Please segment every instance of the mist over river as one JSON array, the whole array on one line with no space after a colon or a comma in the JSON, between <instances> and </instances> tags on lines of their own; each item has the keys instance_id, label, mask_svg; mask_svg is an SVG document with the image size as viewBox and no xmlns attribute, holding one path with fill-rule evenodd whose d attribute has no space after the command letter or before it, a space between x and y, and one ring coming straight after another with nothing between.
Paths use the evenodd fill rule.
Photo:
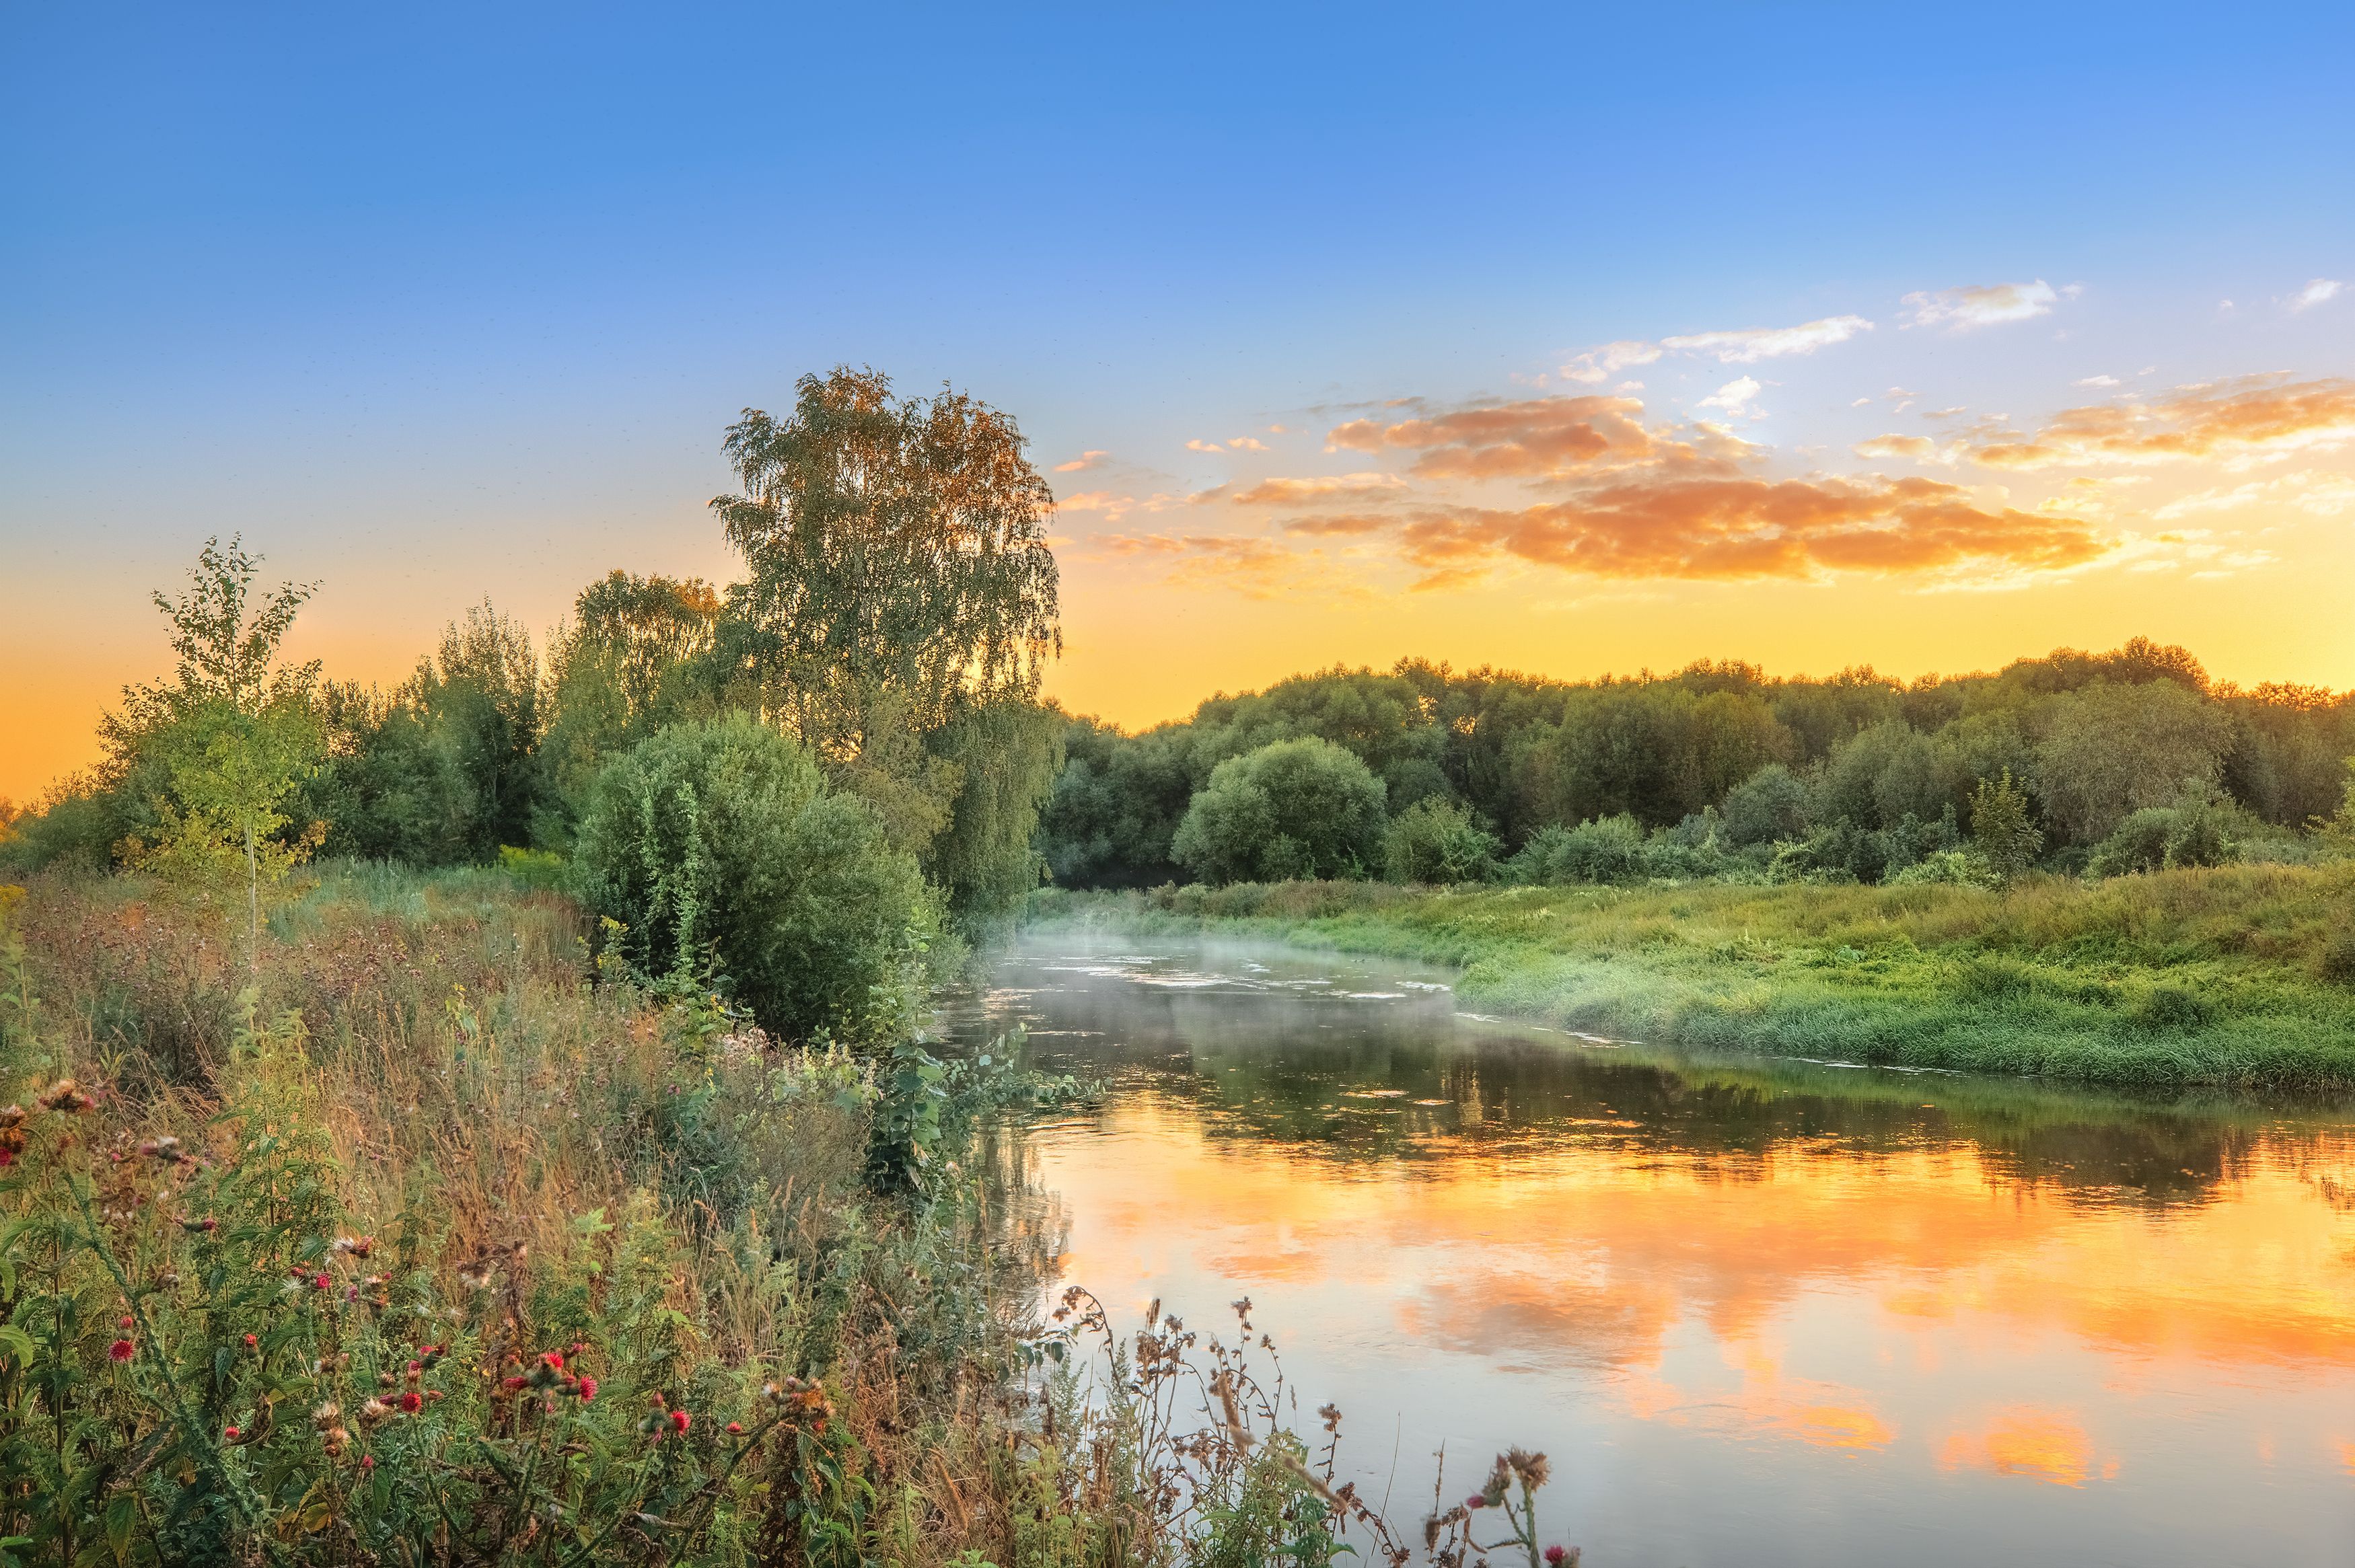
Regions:
<instances>
[{"instance_id":1,"label":"mist over river","mask_svg":"<svg viewBox=\"0 0 2355 1568\"><path fill-rule=\"evenodd\" d=\"M1156 1299L1199 1331L1231 1336L1239 1297L1280 1350L1306 1434L1327 1399L1345 1411L1340 1470L1411 1527L1429 1506L1442 1442L1449 1499L1470 1492L1507 1444L1547 1450L1557 1478L1540 1499L1544 1537L1583 1544L1593 1564L2344 1564L2355 1556L2355 1128L2344 1106L2074 1092L2007 1080L1772 1059L1695 1057L1459 1013L1443 971L1303 951L1050 932L1028 936L954 1022L969 1042L1021 1022L1033 1066L1102 1079L1103 1100L1032 1131L1033 1176L1058 1197L1069 1232L1059 1282L1086 1285L1131 1332Z\"/></svg>"}]
</instances>

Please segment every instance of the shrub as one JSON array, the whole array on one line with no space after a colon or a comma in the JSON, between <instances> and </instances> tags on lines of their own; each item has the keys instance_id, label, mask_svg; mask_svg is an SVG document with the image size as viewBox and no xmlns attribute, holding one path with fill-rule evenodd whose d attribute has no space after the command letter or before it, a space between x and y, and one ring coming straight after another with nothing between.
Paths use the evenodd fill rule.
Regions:
<instances>
[{"instance_id":1,"label":"shrub","mask_svg":"<svg viewBox=\"0 0 2355 1568\"><path fill-rule=\"evenodd\" d=\"M2009 881L2030 868L2042 843L2042 834L2031 822L2027 794L2006 768L1998 779L1981 779L1971 798L1971 832L1976 849L1999 880Z\"/></svg>"},{"instance_id":2,"label":"shrub","mask_svg":"<svg viewBox=\"0 0 2355 1568\"><path fill-rule=\"evenodd\" d=\"M1983 854L1975 849L1934 851L1919 861L1898 870L1887 879L1893 885L1944 885L1996 886L2003 880Z\"/></svg>"},{"instance_id":3,"label":"shrub","mask_svg":"<svg viewBox=\"0 0 2355 1568\"><path fill-rule=\"evenodd\" d=\"M1722 813L1724 832L1729 842L1738 847L1801 838L1807 831L1808 791L1805 784L1780 763L1764 766L1726 795Z\"/></svg>"},{"instance_id":4,"label":"shrub","mask_svg":"<svg viewBox=\"0 0 2355 1568\"><path fill-rule=\"evenodd\" d=\"M1597 884L1626 884L1643 880L1646 874L1645 834L1634 817L1624 815L1593 819L1570 830L1554 825L1540 830L1513 859L1510 869L1514 880L1530 885Z\"/></svg>"},{"instance_id":5,"label":"shrub","mask_svg":"<svg viewBox=\"0 0 2355 1568\"><path fill-rule=\"evenodd\" d=\"M824 1032L852 1039L876 1038L900 1021L920 951L937 917L912 856L890 845L883 825L864 801L826 789L815 762L796 742L744 715L666 728L609 763L597 779L577 838L573 882L591 909L623 927L622 952L642 976L719 977L766 1028L798 1038Z\"/></svg>"},{"instance_id":6,"label":"shrub","mask_svg":"<svg viewBox=\"0 0 2355 1568\"><path fill-rule=\"evenodd\" d=\"M1195 795L1172 842L1171 856L1201 881L1216 883L1362 877L1380 854L1386 815L1384 787L1354 754L1333 743L1313 737L1277 742L1219 764L1201 790Z\"/></svg>"},{"instance_id":7,"label":"shrub","mask_svg":"<svg viewBox=\"0 0 2355 1568\"><path fill-rule=\"evenodd\" d=\"M1487 879L1495 870L1498 842L1465 805L1429 796L1414 803L1392 821L1383 839L1384 863L1389 880L1404 883L1453 884Z\"/></svg>"},{"instance_id":8,"label":"shrub","mask_svg":"<svg viewBox=\"0 0 2355 1568\"><path fill-rule=\"evenodd\" d=\"M2129 814L2111 835L2095 847L2085 867L2088 875L2105 877L2178 867L2205 867L2229 863L2236 857L2232 810L2197 790L2180 806L2147 808Z\"/></svg>"}]
</instances>

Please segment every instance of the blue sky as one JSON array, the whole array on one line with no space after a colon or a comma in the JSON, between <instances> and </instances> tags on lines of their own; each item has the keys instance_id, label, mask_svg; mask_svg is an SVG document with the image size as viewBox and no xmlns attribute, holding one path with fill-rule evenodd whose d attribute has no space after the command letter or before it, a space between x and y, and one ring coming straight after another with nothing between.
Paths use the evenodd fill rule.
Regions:
<instances>
[{"instance_id":1,"label":"blue sky","mask_svg":"<svg viewBox=\"0 0 2355 1568\"><path fill-rule=\"evenodd\" d=\"M2348 372L2355 298L2293 308L2311 281L2355 279L2354 9L2258 7L1072 8L10 7L0 79L8 220L0 233L0 539L19 614L0 644L1 791L23 792L81 757L95 707L161 656L144 592L172 577L207 533L240 529L288 573L327 581L304 634L358 674L393 676L449 616L486 593L540 627L606 566L725 574L730 564L700 503L727 484L718 434L741 406L782 404L802 370L871 362L917 390L947 378L1018 414L1045 466L1103 450L1135 495L1199 493L1273 472L1185 448L1257 431L1284 474L1361 468L1313 444L1284 452L1265 427L1321 435L1354 406L1417 397L1427 409L1576 392L1561 369L1602 344L1857 316L1875 323L1845 344L1766 365L1654 364L1640 394L1650 417L1694 418L1732 378L1756 378L1742 437L1789 471L1857 466L1848 449L1888 426L1895 387L2018 424L2069 408L2096 375L2170 386L2272 372L2311 380ZM1821 660L1805 640L1721 647L1718 589L1670 583L1605 627L1489 647L1477 629L1579 599L1581 577L1518 566L1466 597L1414 595L1365 556L1358 608L1287 626L1288 589L1241 596L1152 576L1153 550L1091 562L1084 542L1114 523L1067 512L1071 697L1137 719L1329 658L1494 657L1568 674L1708 652ZM2099 635L2138 600L2070 587L2004 605L1980 646L1955 621L1950 656L1908 642L1909 588L1882 577L1806 603L1887 665L1964 662ZM2190 590L2151 610L2256 673L2355 681L2355 645L2258 625L2236 599L2206 625ZM1956 334L1908 317L1907 294L2046 281L2058 303L2024 327ZM2349 557L2329 540L2273 558L2306 577ZM1152 628L1189 644L1185 682L1140 678L1172 662ZM1283 519L1220 517L1220 529L1282 535Z\"/></svg>"}]
</instances>

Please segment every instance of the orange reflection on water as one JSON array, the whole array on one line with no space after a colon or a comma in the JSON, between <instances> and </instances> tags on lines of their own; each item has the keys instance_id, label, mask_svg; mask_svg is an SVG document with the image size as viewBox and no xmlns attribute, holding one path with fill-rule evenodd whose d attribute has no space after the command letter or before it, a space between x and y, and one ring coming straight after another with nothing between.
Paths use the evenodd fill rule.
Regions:
<instances>
[{"instance_id":1,"label":"orange reflection on water","mask_svg":"<svg viewBox=\"0 0 2355 1568\"><path fill-rule=\"evenodd\" d=\"M2160 1205L2127 1195L2019 1181L1998 1157L1963 1139L1872 1154L1795 1144L1741 1158L1632 1147L1607 1129L1566 1128L1507 1150L1434 1127L1408 1160L1344 1160L1313 1146L1212 1136L1194 1103L1146 1093L1112 1105L1094 1131L1048 1140L1041 1175L1081 1215L1063 1275L1138 1311L1156 1294L1201 1312L1241 1288L1278 1289L1305 1322L1261 1314L1297 1340L1346 1326L1383 1342L1470 1356L1498 1370L1592 1375L1629 1418L1831 1449L1914 1452L1945 1473L1970 1470L2078 1488L2123 1463L2087 1431L2131 1428L2137 1402L2230 1369L2302 1369L2342 1379L2355 1365L2355 1266L2348 1219L2326 1196L2355 1166L2355 1139L2341 1130L2298 1133L2292 1150L2265 1143L2201 1200Z\"/></svg>"}]
</instances>

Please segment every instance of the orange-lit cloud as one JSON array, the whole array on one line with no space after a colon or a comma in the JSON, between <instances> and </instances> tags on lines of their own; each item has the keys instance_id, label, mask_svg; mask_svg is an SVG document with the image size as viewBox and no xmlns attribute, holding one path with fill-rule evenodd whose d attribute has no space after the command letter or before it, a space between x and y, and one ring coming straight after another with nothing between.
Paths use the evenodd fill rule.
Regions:
<instances>
[{"instance_id":1,"label":"orange-lit cloud","mask_svg":"<svg viewBox=\"0 0 2355 1568\"><path fill-rule=\"evenodd\" d=\"M1920 478L1818 478L1785 480L1666 470L1590 485L1571 498L1509 511L1468 505L1412 508L1397 529L1403 557L1422 568L1454 572L1509 558L1606 577L1713 579L1809 578L1835 572L1896 574L1977 567L2039 571L2083 565L2105 555L2113 546L2085 521L1981 503L1959 486ZM1363 532L1312 518L1305 532Z\"/></svg>"},{"instance_id":2,"label":"orange-lit cloud","mask_svg":"<svg viewBox=\"0 0 2355 1568\"><path fill-rule=\"evenodd\" d=\"M1955 454L1954 449L1943 447L1934 439L1916 435L1887 434L1856 443L1851 450L1859 456L1870 460L1901 460L1926 462L1953 462Z\"/></svg>"},{"instance_id":3,"label":"orange-lit cloud","mask_svg":"<svg viewBox=\"0 0 2355 1568\"><path fill-rule=\"evenodd\" d=\"M1911 308L1913 325L1945 326L1958 331L2030 319L2049 314L2062 292L2074 293L2076 290L2058 291L2041 279L2029 282L1960 287L1932 292L1915 292L1905 295L1902 302Z\"/></svg>"},{"instance_id":4,"label":"orange-lit cloud","mask_svg":"<svg viewBox=\"0 0 2355 1568\"><path fill-rule=\"evenodd\" d=\"M1082 471L1096 467L1109 455L1107 451L1100 450L1091 450L1084 452L1078 458L1054 465L1053 472L1063 473Z\"/></svg>"},{"instance_id":5,"label":"orange-lit cloud","mask_svg":"<svg viewBox=\"0 0 2355 1568\"><path fill-rule=\"evenodd\" d=\"M1476 408L1388 424L1363 418L1337 427L1327 438L1333 447L1378 454L1387 450L1417 452L1409 471L1426 477L1477 479L1553 474L1602 462L1639 459L1655 451L1655 440L1637 420L1644 405L1629 397L1585 396L1541 398Z\"/></svg>"},{"instance_id":6,"label":"orange-lit cloud","mask_svg":"<svg viewBox=\"0 0 2355 1568\"><path fill-rule=\"evenodd\" d=\"M2019 470L2165 462L2190 459L2249 461L2296 451L2332 449L2355 440L2355 381L2335 376L2296 381L2275 375L2185 387L2151 400L2132 399L2069 408L2057 415L2031 438L1987 442L1971 452L1976 461L1993 467Z\"/></svg>"},{"instance_id":7,"label":"orange-lit cloud","mask_svg":"<svg viewBox=\"0 0 2355 1568\"><path fill-rule=\"evenodd\" d=\"M1285 505L1385 499L1406 493L1408 486L1396 476L1381 472L1360 472L1343 475L1300 478L1271 478L1231 497L1235 504Z\"/></svg>"},{"instance_id":8,"label":"orange-lit cloud","mask_svg":"<svg viewBox=\"0 0 2355 1568\"><path fill-rule=\"evenodd\" d=\"M1299 556L1270 539L1252 536L1198 535L1178 536L1159 535L1101 535L1091 542L1097 550L1115 557L1144 557L1167 562L1169 581L1196 586L1216 585L1231 588L1252 598L1269 597L1305 564Z\"/></svg>"}]
</instances>

